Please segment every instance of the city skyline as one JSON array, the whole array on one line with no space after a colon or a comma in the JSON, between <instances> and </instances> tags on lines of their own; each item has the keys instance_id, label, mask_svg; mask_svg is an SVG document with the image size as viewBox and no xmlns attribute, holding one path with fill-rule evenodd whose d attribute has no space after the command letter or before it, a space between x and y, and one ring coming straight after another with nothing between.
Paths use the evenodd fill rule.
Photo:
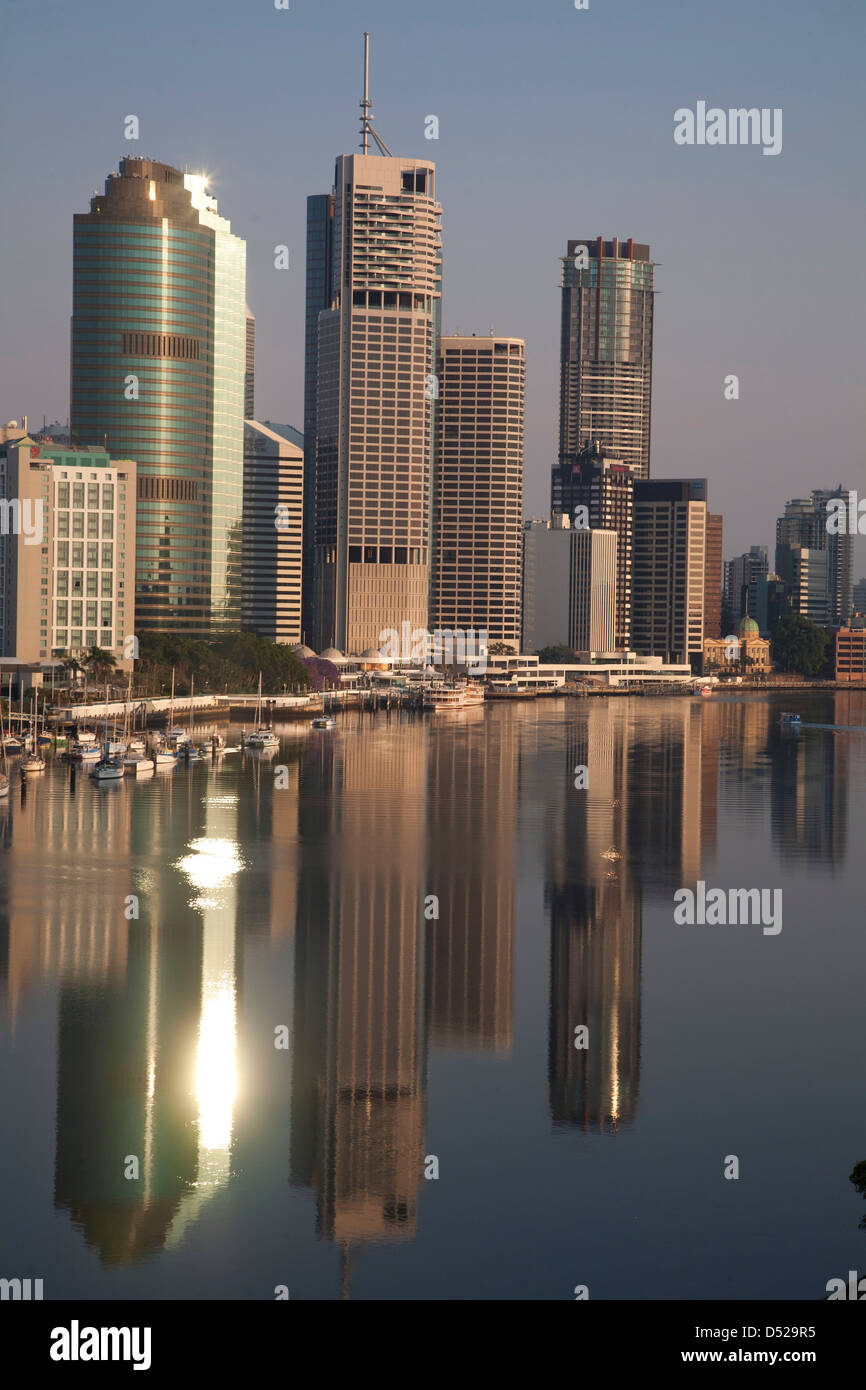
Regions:
<instances>
[{"instance_id":1,"label":"city skyline","mask_svg":"<svg viewBox=\"0 0 866 1390\"><path fill-rule=\"evenodd\" d=\"M68 134L54 118L62 86L33 118L63 164L50 183L50 203L22 152L9 151L13 183L30 194L31 226L12 225L11 248L22 270L7 305L17 325L15 349L3 361L5 418L67 418L68 216L122 155L145 154L212 172L213 190L250 249L249 307L257 317L258 417L302 422L305 200L336 150L354 147L362 26L372 29L376 115L393 148L438 165L438 194L447 210L443 331L508 333L527 340L526 514L541 514L557 433L560 266L563 245L587 227L604 238L634 236L651 245L657 262L652 471L658 476L708 476L715 510L724 515L727 556L770 541L781 497L803 495L822 480L815 462L826 450L847 486L864 488L855 374L856 323L848 313L843 258L832 258L819 279L808 276L809 250L820 229L850 221L848 187L840 198L832 172L853 141L854 68L834 49L833 91L819 108L813 96L823 36L808 33L807 16L775 5L748 25L754 63L729 99L786 109L786 141L781 157L763 161L751 150L685 150L673 141L673 112L691 97L682 90L681 63L661 50L649 76L636 72L636 44L669 15L636 12L622 72L606 65L606 118L599 136L582 138L599 99L593 75L568 116L555 79L577 48L609 41L613 17L600 11L526 16L514 5L481 10L457 22L489 36L491 50L473 87L456 99L468 58L419 14L401 14L411 34L428 40L420 82L405 72L391 5L373 4L361 18L346 13L345 40L325 46L326 20L292 11L254 19L217 2L209 11L215 36L229 16L244 35L244 64L264 66L247 117L233 120L205 98L211 84L192 75L184 92L169 82L165 102L142 94L140 58L122 45L100 101ZM725 95L724 67L745 22L745 7L736 5L719 18L689 16L681 38L693 58L695 89ZM289 122L269 112L267 73L299 45L309 59L329 57L328 101L303 73L286 103L315 118L315 137L288 138ZM520 56L528 71L544 58L551 70L547 99L519 115L494 97ZM193 22L157 2L150 19L183 45ZM40 72L62 69L63 24L52 35L39 34ZM35 27L23 8L5 21L19 52L29 53ZM94 54L107 62L123 37L97 24L94 14ZM141 140L123 140L123 118L134 111L141 117ZM481 207L495 232L478 255L477 220ZM274 270L274 246L289 247L290 270ZM724 378L739 375L740 399L724 400ZM425 140L425 117L437 112L439 140ZM794 199L803 182L820 194L806 207ZM798 297L787 288L796 264L802 273ZM289 48L277 38L283 21L292 25ZM863 572L863 538L855 549L855 575ZM642 134L634 150L625 136L630 124ZM528 156L538 142L550 146L543 159ZM167 77L176 62L168 43ZM835 7L853 21L853 5ZM700 428L700 463L692 457ZM227 61L215 47L216 71Z\"/></svg>"}]
</instances>

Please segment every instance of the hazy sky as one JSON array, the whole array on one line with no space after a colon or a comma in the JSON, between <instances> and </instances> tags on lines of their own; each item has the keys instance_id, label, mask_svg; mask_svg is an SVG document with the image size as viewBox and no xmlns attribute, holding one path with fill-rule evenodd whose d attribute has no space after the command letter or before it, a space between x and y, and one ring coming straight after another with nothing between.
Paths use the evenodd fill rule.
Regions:
<instances>
[{"instance_id":1,"label":"hazy sky","mask_svg":"<svg viewBox=\"0 0 866 1390\"><path fill-rule=\"evenodd\" d=\"M130 6L104 0L1 0L4 115L0 137L3 269L0 414L67 419L72 219L125 153L209 171L221 212L248 244L248 300L257 318L257 415L302 425L305 198L331 188L334 155L357 148L363 29L371 29L374 124L396 154L433 158L444 212L444 330L524 336L528 345L526 513L545 514L557 439L560 259L568 237L615 236L649 242L657 267L652 474L707 476L711 509L725 514L725 556L774 539L774 521L786 499L842 480L866 497L861 396L864 338L863 0L592 0L584 12L570 0L291 0L287 11L266 0L153 0ZM674 111L702 100L715 107L783 108L783 149L775 158L754 147L682 147L673 143ZM275 271L273 247L290 246L291 269ZM122 138L127 114L140 117L141 140ZM739 375L740 400L724 400L724 377ZM424 139L426 115L440 118L439 141ZM856 572L866 571L863 540Z\"/></svg>"}]
</instances>

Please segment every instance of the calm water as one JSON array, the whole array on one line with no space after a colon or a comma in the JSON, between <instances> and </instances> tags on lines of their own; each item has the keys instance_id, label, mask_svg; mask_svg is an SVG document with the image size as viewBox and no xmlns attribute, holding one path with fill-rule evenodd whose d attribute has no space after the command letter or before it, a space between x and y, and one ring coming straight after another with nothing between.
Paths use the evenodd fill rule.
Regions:
<instances>
[{"instance_id":1,"label":"calm water","mask_svg":"<svg viewBox=\"0 0 866 1390\"><path fill-rule=\"evenodd\" d=\"M780 709L839 724L866 724L866 697L851 695L550 701L406 721L348 714L335 735L287 727L277 757L239 754L137 783L99 788L58 761L0 811L0 1090L2 1113L0 1276L43 1277L46 1298L271 1298L278 1284L299 1298L570 1298L580 1282L594 1298L823 1298L827 1279L866 1267L865 1209L846 1178L866 1152L863 1051L866 734L778 731ZM783 888L783 928L675 925L672 893L701 879L710 886ZM726 1155L739 1157L739 1181L723 1178ZM589 789L574 789L576 766L588 766ZM577 1026L589 1026L589 1049L573 1047Z\"/></svg>"}]
</instances>

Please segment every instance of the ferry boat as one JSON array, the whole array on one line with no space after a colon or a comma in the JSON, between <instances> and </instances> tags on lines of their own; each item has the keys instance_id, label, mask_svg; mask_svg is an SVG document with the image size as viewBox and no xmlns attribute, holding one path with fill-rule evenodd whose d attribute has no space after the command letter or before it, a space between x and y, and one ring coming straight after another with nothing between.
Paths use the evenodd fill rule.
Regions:
<instances>
[{"instance_id":1,"label":"ferry boat","mask_svg":"<svg viewBox=\"0 0 866 1390\"><path fill-rule=\"evenodd\" d=\"M432 685L426 688L423 695L423 707L436 713L458 710L482 704L485 697L484 689L479 685L468 682L460 682L454 685Z\"/></svg>"},{"instance_id":2,"label":"ferry boat","mask_svg":"<svg viewBox=\"0 0 866 1390\"><path fill-rule=\"evenodd\" d=\"M336 729L337 725L336 719L328 715L322 715L314 718L311 722L311 728L319 730L331 730Z\"/></svg>"}]
</instances>

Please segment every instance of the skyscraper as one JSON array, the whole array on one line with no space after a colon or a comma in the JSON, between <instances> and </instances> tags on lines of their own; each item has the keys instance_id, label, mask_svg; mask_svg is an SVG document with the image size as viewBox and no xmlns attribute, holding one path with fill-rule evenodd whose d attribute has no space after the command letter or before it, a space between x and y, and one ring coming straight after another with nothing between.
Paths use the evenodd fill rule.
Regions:
<instances>
[{"instance_id":1,"label":"skyscraper","mask_svg":"<svg viewBox=\"0 0 866 1390\"><path fill-rule=\"evenodd\" d=\"M766 546L752 545L749 550L725 563L725 580L724 593L726 613L732 629L740 618L747 615L757 619L759 602L758 592L760 583L768 577L768 558ZM722 635L707 632L707 636Z\"/></svg>"},{"instance_id":2,"label":"skyscraper","mask_svg":"<svg viewBox=\"0 0 866 1390\"><path fill-rule=\"evenodd\" d=\"M525 344L521 338L443 336L438 369L440 393L434 504L430 625L434 630L486 632L489 640L506 642L519 649L521 625L521 557L525 376Z\"/></svg>"},{"instance_id":3,"label":"skyscraper","mask_svg":"<svg viewBox=\"0 0 866 1390\"><path fill-rule=\"evenodd\" d=\"M244 392L244 416L245 420L255 419L255 317L247 306L245 312L245 369Z\"/></svg>"},{"instance_id":4,"label":"skyscraper","mask_svg":"<svg viewBox=\"0 0 866 1390\"><path fill-rule=\"evenodd\" d=\"M441 209L435 197L435 169L429 160L395 157L373 129L365 77L361 153L336 158L332 218L326 194L308 204L308 239L317 251L318 264L307 285L307 364L312 362L312 335L316 346L315 403L309 377L304 412L315 407L315 468L309 483L307 525L313 628L308 640L319 650L330 645L355 653L380 644L382 630L427 627L429 595L430 501L437 346L441 295ZM368 153L372 137L380 153Z\"/></svg>"},{"instance_id":5,"label":"skyscraper","mask_svg":"<svg viewBox=\"0 0 866 1390\"><path fill-rule=\"evenodd\" d=\"M560 423L559 463L572 462L587 444L598 439L606 454L636 466L637 477L649 477L650 457L654 268L648 244L598 238L568 241L568 253L562 263Z\"/></svg>"},{"instance_id":6,"label":"skyscraper","mask_svg":"<svg viewBox=\"0 0 866 1390\"><path fill-rule=\"evenodd\" d=\"M524 529L523 651L535 653L549 646L565 645L581 655L614 651L616 623L617 537L615 530L571 529L568 517L563 513L555 516L552 523L529 521Z\"/></svg>"},{"instance_id":7,"label":"skyscraper","mask_svg":"<svg viewBox=\"0 0 866 1390\"><path fill-rule=\"evenodd\" d=\"M560 512L568 515L572 524L587 524L591 529L614 530L617 534L616 649L629 649L632 638L632 553L634 494L638 465L613 457L597 441L580 451L572 458L555 465L552 471L551 508L554 514ZM585 507L585 515L577 511Z\"/></svg>"},{"instance_id":8,"label":"skyscraper","mask_svg":"<svg viewBox=\"0 0 866 1390\"><path fill-rule=\"evenodd\" d=\"M633 617L633 646L638 653L660 655L674 661L699 663L703 650L707 485L703 479L677 479L673 480L645 480L635 483L634 512Z\"/></svg>"},{"instance_id":9,"label":"skyscraper","mask_svg":"<svg viewBox=\"0 0 866 1390\"><path fill-rule=\"evenodd\" d=\"M92 197L90 212L74 216L71 429L75 445L104 445L112 456L128 457L138 464L136 611L138 627L200 635L239 628L244 405L246 358L245 244L218 213L204 175L189 175L154 160L126 157L106 181L104 194Z\"/></svg>"}]
</instances>

